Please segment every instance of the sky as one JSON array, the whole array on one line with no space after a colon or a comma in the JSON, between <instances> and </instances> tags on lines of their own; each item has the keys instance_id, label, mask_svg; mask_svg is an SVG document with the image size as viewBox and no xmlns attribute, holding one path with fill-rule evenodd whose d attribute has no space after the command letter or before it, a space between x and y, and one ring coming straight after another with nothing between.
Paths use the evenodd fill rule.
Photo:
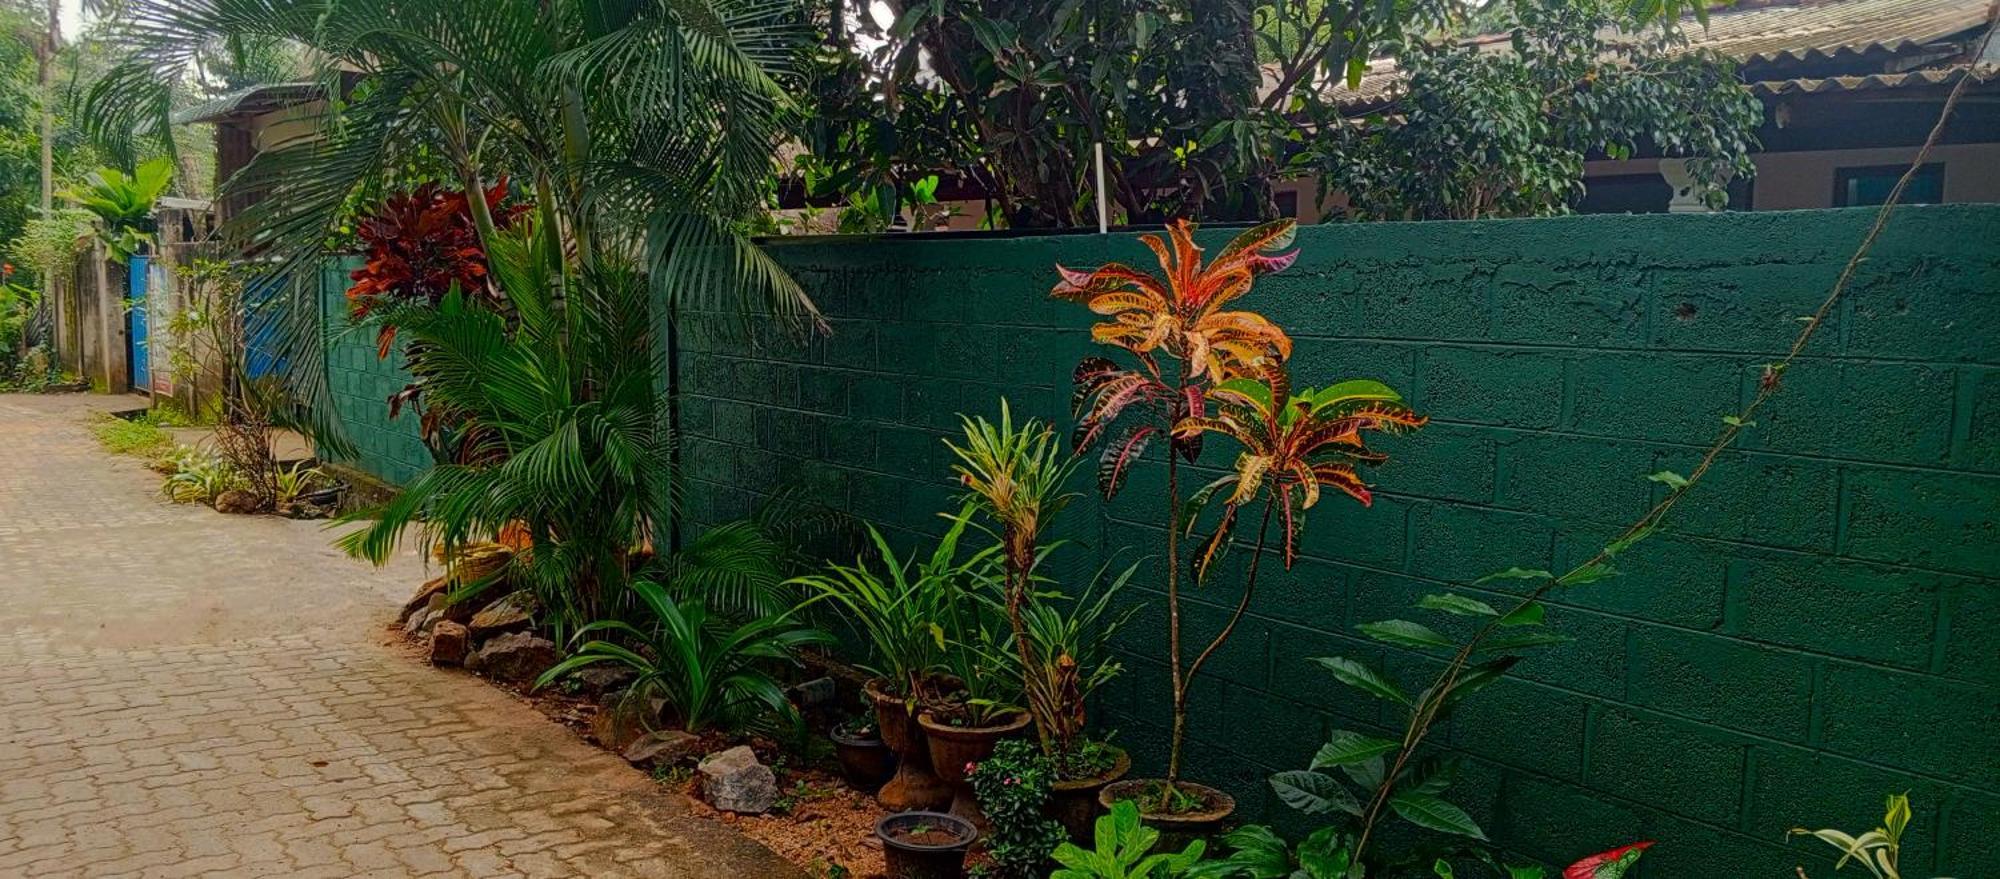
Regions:
<instances>
[{"instance_id":1,"label":"sky","mask_svg":"<svg viewBox=\"0 0 2000 879\"><path fill-rule=\"evenodd\" d=\"M81 32L83 22L82 5L85 0L61 0L60 19L62 34L66 39L72 39Z\"/></svg>"}]
</instances>

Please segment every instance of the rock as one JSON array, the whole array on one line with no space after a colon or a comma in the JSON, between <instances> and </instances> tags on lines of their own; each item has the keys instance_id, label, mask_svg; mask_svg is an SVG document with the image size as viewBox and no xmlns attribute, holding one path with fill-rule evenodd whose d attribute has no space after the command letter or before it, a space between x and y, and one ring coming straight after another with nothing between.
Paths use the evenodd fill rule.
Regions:
<instances>
[{"instance_id":1,"label":"rock","mask_svg":"<svg viewBox=\"0 0 2000 879\"><path fill-rule=\"evenodd\" d=\"M560 660L555 643L526 632L512 632L497 636L488 641L466 660L466 668L498 680L512 682L531 682Z\"/></svg>"},{"instance_id":2,"label":"rock","mask_svg":"<svg viewBox=\"0 0 2000 879\"><path fill-rule=\"evenodd\" d=\"M239 489L232 489L220 493L214 498L213 506L218 512L230 514L247 514L257 512L262 505L259 499L254 493Z\"/></svg>"},{"instance_id":3,"label":"rock","mask_svg":"<svg viewBox=\"0 0 2000 879\"><path fill-rule=\"evenodd\" d=\"M465 660L469 650L469 630L461 624L447 620L440 620L433 627L430 646L430 661L435 665L461 665Z\"/></svg>"},{"instance_id":4,"label":"rock","mask_svg":"<svg viewBox=\"0 0 2000 879\"><path fill-rule=\"evenodd\" d=\"M590 695L600 695L618 690L636 677L636 672L627 667L605 663L584 667L571 675L570 679L576 681L581 692Z\"/></svg>"},{"instance_id":5,"label":"rock","mask_svg":"<svg viewBox=\"0 0 2000 879\"><path fill-rule=\"evenodd\" d=\"M433 596L441 594L446 590L449 582L447 577L440 576L425 582L405 604L397 618L407 624L411 616L421 610L429 608Z\"/></svg>"},{"instance_id":6,"label":"rock","mask_svg":"<svg viewBox=\"0 0 2000 879\"><path fill-rule=\"evenodd\" d=\"M699 738L682 730L658 730L646 734L633 741L623 750L622 755L627 761L636 764L643 764L649 761L659 764L672 764L692 754L699 747Z\"/></svg>"},{"instance_id":7,"label":"rock","mask_svg":"<svg viewBox=\"0 0 2000 879\"><path fill-rule=\"evenodd\" d=\"M703 798L712 806L723 811L747 814L762 814L772 807L779 795L774 771L760 762L749 746L741 745L709 755L698 764Z\"/></svg>"},{"instance_id":8,"label":"rock","mask_svg":"<svg viewBox=\"0 0 2000 879\"><path fill-rule=\"evenodd\" d=\"M469 620L469 627L472 637L477 641L482 641L500 634L525 631L531 627L534 614L539 609L532 593L523 590L512 593L487 606L471 616Z\"/></svg>"},{"instance_id":9,"label":"rock","mask_svg":"<svg viewBox=\"0 0 2000 879\"><path fill-rule=\"evenodd\" d=\"M649 733L650 722L659 718L664 706L664 700L657 697L648 700L650 713L642 717L637 701L625 699L622 695L609 700L590 720L591 734L600 745L615 752L622 752L633 742Z\"/></svg>"},{"instance_id":10,"label":"rock","mask_svg":"<svg viewBox=\"0 0 2000 879\"><path fill-rule=\"evenodd\" d=\"M830 677L823 676L797 684L790 689L790 695L793 702L802 709L809 711L824 708L831 705L836 701L838 692L835 681Z\"/></svg>"}]
</instances>

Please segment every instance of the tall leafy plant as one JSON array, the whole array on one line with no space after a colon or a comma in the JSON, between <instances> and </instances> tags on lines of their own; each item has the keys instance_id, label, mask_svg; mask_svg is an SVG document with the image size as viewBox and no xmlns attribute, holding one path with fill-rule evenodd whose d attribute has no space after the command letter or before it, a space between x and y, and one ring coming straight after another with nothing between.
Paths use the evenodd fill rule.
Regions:
<instances>
[{"instance_id":1,"label":"tall leafy plant","mask_svg":"<svg viewBox=\"0 0 2000 879\"><path fill-rule=\"evenodd\" d=\"M495 280L514 308L511 319L477 304L456 288L435 307L413 303L384 309L375 316L409 338L409 370L419 377L428 439L440 461L387 503L349 518L368 522L339 541L347 551L380 564L391 556L408 530L448 554L510 528L522 530L532 549L514 556L509 578L531 587L564 634L630 606L628 591L640 548L658 540L674 506L667 407L654 379L659 373L646 280L632 267L604 261L566 284L560 278L562 259L549 238L531 225L497 238L491 254Z\"/></svg>"},{"instance_id":2,"label":"tall leafy plant","mask_svg":"<svg viewBox=\"0 0 2000 879\"><path fill-rule=\"evenodd\" d=\"M314 280L323 257L338 244L352 196L407 161L440 158L459 192L484 192L504 176L534 194L540 229L560 237L574 261L560 270L564 286L598 287L600 267L635 261L643 271L630 274L661 302L701 301L762 308L791 319L810 317L813 307L795 282L738 230L763 191L811 32L795 0L485 0L126 0L105 39L122 60L90 89L84 113L92 137L125 156L153 138L170 150L172 94L194 73L189 61L217 44L284 42L318 62L311 76L327 99L304 110L316 133L267 150L224 184L222 198L255 198L225 224L225 237L265 259L281 292L263 313L323 447L346 450L330 406ZM491 251L498 222L481 198L467 202L480 242Z\"/></svg>"},{"instance_id":3,"label":"tall leafy plant","mask_svg":"<svg viewBox=\"0 0 2000 879\"><path fill-rule=\"evenodd\" d=\"M1248 608L1274 512L1284 508L1286 563L1291 564L1300 514L1328 484L1366 503L1369 497L1352 466L1383 460L1360 441L1362 430L1414 428L1424 423L1380 383L1358 382L1293 397L1282 365L1293 349L1289 336L1260 314L1222 308L1250 291L1257 276L1290 267L1297 251L1283 252L1295 235L1291 221L1276 221L1243 232L1206 264L1186 222L1171 225L1169 241L1150 234L1139 239L1156 254L1163 274L1154 276L1114 262L1089 272L1065 270L1054 296L1083 304L1109 319L1091 328L1094 340L1128 351L1138 368L1126 368L1104 358L1087 358L1076 370L1077 447L1084 448L1110 434L1099 459L1099 488L1108 498L1115 494L1154 436L1167 432L1165 512L1169 658L1172 716L1166 783L1169 793L1180 779L1190 683L1198 670L1227 640ZM1225 626L1189 661L1185 661L1180 601L1183 579L1181 542L1200 511L1181 494L1179 462L1196 460L1207 433L1220 433L1243 446L1231 474L1194 495L1204 502L1225 486L1231 488L1222 519L1193 566L1203 575L1232 532L1238 508L1261 497L1266 502L1241 599Z\"/></svg>"},{"instance_id":4,"label":"tall leafy plant","mask_svg":"<svg viewBox=\"0 0 2000 879\"><path fill-rule=\"evenodd\" d=\"M1044 747L1051 747L1055 736L1048 693L1038 694L1032 671L1045 663L1026 623L1032 596L1034 571L1038 561L1041 533L1072 497L1064 487L1078 460L1064 452L1051 427L1033 418L1017 426L1004 398L998 425L979 417L963 417L963 443L945 443L959 461L953 466L972 503L998 525L1003 569L1002 602L1018 664L1026 679L1031 714Z\"/></svg>"}]
</instances>

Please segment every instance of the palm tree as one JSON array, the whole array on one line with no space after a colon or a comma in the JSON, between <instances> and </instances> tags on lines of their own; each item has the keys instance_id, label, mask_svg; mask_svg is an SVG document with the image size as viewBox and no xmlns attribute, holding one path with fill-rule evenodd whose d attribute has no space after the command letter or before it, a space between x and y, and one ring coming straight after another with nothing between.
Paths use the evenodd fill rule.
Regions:
<instances>
[{"instance_id":1,"label":"palm tree","mask_svg":"<svg viewBox=\"0 0 2000 879\"><path fill-rule=\"evenodd\" d=\"M323 446L346 451L327 402L323 335L312 280L353 195L411 162L440 159L463 191L480 192L505 175L533 194L540 228L571 254L553 291L557 303L580 274L613 257L639 260L656 304L704 299L754 304L790 319L814 317L811 302L783 270L736 231L735 222L760 202L760 185L770 171L791 83L811 33L799 0L217 0L127 0L107 32L125 59L90 90L84 114L93 137L126 157L146 137L170 150L171 94L200 56L232 42L280 40L303 48L328 99L315 121L321 134L266 151L225 184L223 195L261 197L225 223L225 237L271 264L277 288L291 291L258 318L275 324L278 351L291 366L291 384ZM496 227L480 199L471 200L482 241L490 245Z\"/></svg>"}]
</instances>

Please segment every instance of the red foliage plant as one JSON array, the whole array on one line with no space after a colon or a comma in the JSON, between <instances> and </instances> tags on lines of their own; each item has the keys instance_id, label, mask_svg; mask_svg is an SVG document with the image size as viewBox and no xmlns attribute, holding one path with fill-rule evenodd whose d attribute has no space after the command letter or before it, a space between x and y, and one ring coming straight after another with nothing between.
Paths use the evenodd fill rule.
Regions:
<instances>
[{"instance_id":1,"label":"red foliage plant","mask_svg":"<svg viewBox=\"0 0 2000 879\"><path fill-rule=\"evenodd\" d=\"M486 259L465 193L428 183L387 199L380 209L361 221L357 232L366 249L366 263L349 275L354 283L346 293L354 317L363 317L386 300L422 300L436 304L455 283L470 296L486 291ZM500 209L508 183L503 179L483 195L497 227L504 228L525 208Z\"/></svg>"}]
</instances>

